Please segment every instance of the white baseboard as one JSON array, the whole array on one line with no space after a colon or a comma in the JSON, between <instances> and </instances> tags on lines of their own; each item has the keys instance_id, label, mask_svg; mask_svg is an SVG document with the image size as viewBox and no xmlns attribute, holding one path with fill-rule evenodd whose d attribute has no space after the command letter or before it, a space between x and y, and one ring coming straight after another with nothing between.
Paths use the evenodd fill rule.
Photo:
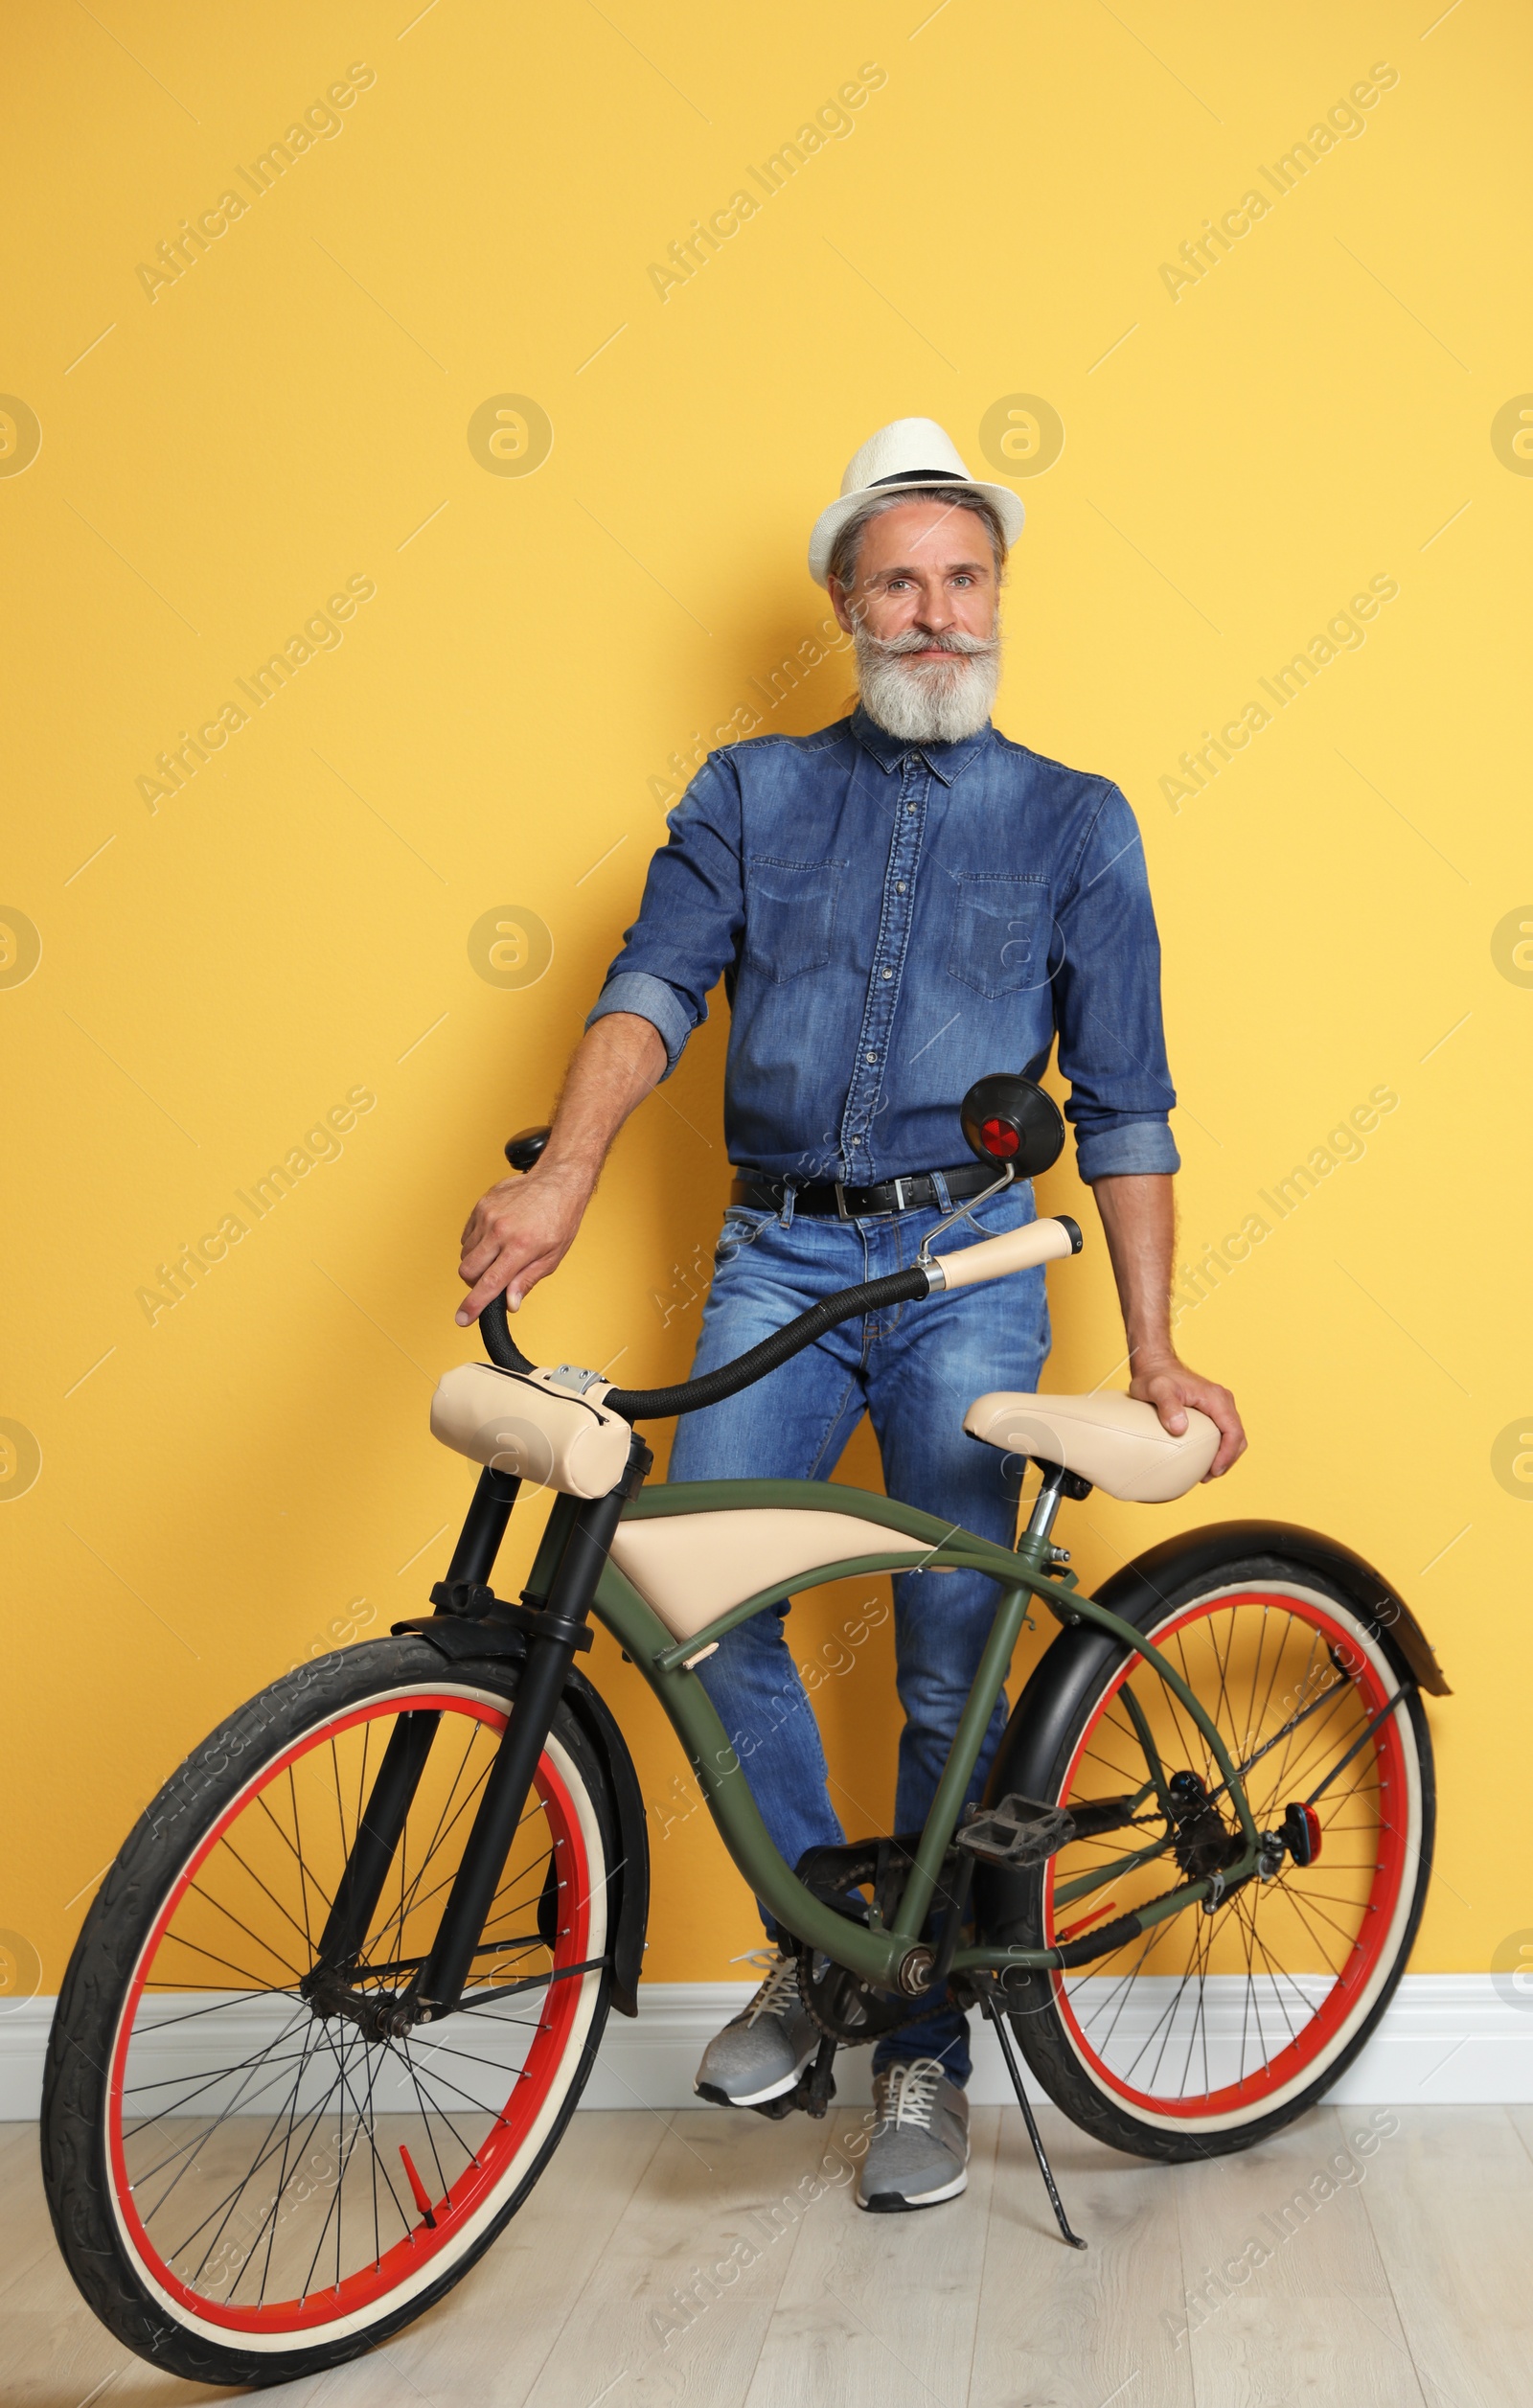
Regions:
<instances>
[{"instance_id":1,"label":"white baseboard","mask_svg":"<svg viewBox=\"0 0 1533 2408\"><path fill-rule=\"evenodd\" d=\"M1344 2104L1434 2105L1533 2102L1533 2012L1503 2001L1488 1974L1407 1974L1376 2036L1330 2096ZM582 2101L585 2107L671 2109L699 2105L691 2086L705 2043L751 1994L751 1984L649 1984L642 1986L638 2020L610 2017L595 2074ZM35 1998L0 2010L0 2121L28 2120L36 2117L53 1999ZM975 2018L974 2071L969 2093L975 2104L1008 2104L1012 2097L994 2034ZM846 2052L837 2067L837 2099L852 2106L869 2103L869 2052Z\"/></svg>"},{"instance_id":2,"label":"white baseboard","mask_svg":"<svg viewBox=\"0 0 1533 2408\"><path fill-rule=\"evenodd\" d=\"M1533 2102L1533 2011L1503 2002L1489 1975L1407 1974L1369 2047L1328 2096L1339 2103L1407 2105ZM610 2016L596 2071L584 2096L583 2105L608 2108L636 2104L669 2108L701 2105L691 2088L698 2059L707 2041L751 1993L750 1984L647 1984L641 1988L638 2020ZM1014 2098L995 2034L973 2016L973 2072L967 2093L975 2105L1008 2105ZM844 2052L836 2066L837 2103L870 2104L870 2051Z\"/></svg>"}]
</instances>

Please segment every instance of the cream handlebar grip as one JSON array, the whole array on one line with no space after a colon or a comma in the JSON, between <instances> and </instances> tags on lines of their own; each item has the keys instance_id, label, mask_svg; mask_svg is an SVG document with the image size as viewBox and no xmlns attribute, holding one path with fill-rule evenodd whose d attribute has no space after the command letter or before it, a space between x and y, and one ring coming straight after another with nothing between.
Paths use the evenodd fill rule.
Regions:
<instances>
[{"instance_id":1,"label":"cream handlebar grip","mask_svg":"<svg viewBox=\"0 0 1533 2408\"><path fill-rule=\"evenodd\" d=\"M1017 1229L932 1259L932 1287L950 1290L1000 1277L1081 1251L1083 1241L1079 1226L1067 1216L1041 1218Z\"/></svg>"}]
</instances>

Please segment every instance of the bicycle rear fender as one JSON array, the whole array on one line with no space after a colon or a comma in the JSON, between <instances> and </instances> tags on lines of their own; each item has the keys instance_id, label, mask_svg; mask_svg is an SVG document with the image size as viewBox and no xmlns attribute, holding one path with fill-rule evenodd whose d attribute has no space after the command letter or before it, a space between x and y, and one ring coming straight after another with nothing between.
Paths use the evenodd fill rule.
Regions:
<instances>
[{"instance_id":1,"label":"bicycle rear fender","mask_svg":"<svg viewBox=\"0 0 1533 2408\"><path fill-rule=\"evenodd\" d=\"M632 1760L616 1720L600 1691L573 1665L566 1674L562 1697L600 1756L618 1822L618 1862L608 1879L617 1891L611 2000L612 2008L628 2017L637 2017L637 1990L645 1949L650 1888L648 1830L644 1802ZM491 1632L473 1620L451 1616L423 1617L394 1626L423 1638L453 1663L480 1656L523 1658L526 1646L519 1633L501 1628Z\"/></svg>"},{"instance_id":2,"label":"bicycle rear fender","mask_svg":"<svg viewBox=\"0 0 1533 2408\"><path fill-rule=\"evenodd\" d=\"M1164 1540L1121 1568L1094 1594L1097 1602L1142 1630L1154 1619L1158 1606L1191 1583L1216 1577L1222 1568L1273 1554L1335 1585L1380 1640L1397 1669L1433 1696L1452 1694L1430 1642L1411 1610L1379 1572L1351 1548L1300 1525L1252 1519L1205 1525ZM1122 1647L1110 1635L1085 1624L1064 1628L1041 1661L1011 1716L994 1760L984 1798L987 1806L1011 1793L1040 1797L1081 1699L1121 1657ZM1003 1924L1018 1911L1013 1902L1022 1876L984 1867L976 1880L976 1903L983 1925Z\"/></svg>"}]
</instances>

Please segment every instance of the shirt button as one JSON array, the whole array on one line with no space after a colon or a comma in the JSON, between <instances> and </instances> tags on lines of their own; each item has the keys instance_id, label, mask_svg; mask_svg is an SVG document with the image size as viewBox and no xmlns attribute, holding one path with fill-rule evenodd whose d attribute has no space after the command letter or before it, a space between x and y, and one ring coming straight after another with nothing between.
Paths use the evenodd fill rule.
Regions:
<instances>
[{"instance_id":1,"label":"shirt button","mask_svg":"<svg viewBox=\"0 0 1533 2408\"><path fill-rule=\"evenodd\" d=\"M917 808L916 803L910 802L906 806L906 811L907 814L914 814Z\"/></svg>"},{"instance_id":2,"label":"shirt button","mask_svg":"<svg viewBox=\"0 0 1533 2408\"><path fill-rule=\"evenodd\" d=\"M868 1064L872 1065L877 1063L877 1057L876 1051L870 1050L866 1054L865 1058Z\"/></svg>"},{"instance_id":3,"label":"shirt button","mask_svg":"<svg viewBox=\"0 0 1533 2408\"><path fill-rule=\"evenodd\" d=\"M897 883L897 891L902 894L906 892L906 882L902 882Z\"/></svg>"},{"instance_id":4,"label":"shirt button","mask_svg":"<svg viewBox=\"0 0 1533 2408\"><path fill-rule=\"evenodd\" d=\"M892 978L892 971L888 969L884 969L881 974L883 980L888 980Z\"/></svg>"}]
</instances>

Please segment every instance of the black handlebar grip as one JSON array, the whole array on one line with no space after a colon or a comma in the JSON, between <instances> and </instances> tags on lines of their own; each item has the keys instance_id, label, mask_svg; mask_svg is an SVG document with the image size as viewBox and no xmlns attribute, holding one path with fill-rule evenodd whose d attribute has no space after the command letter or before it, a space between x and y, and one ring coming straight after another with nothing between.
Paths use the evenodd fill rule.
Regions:
<instances>
[{"instance_id":1,"label":"black handlebar grip","mask_svg":"<svg viewBox=\"0 0 1533 2408\"><path fill-rule=\"evenodd\" d=\"M504 1370L530 1373L535 1367L521 1353L511 1337L506 1298L503 1293L492 1297L480 1313L478 1327L492 1364Z\"/></svg>"},{"instance_id":2,"label":"black handlebar grip","mask_svg":"<svg viewBox=\"0 0 1533 2408\"><path fill-rule=\"evenodd\" d=\"M502 1369L526 1373L535 1367L519 1351L510 1334L507 1301L503 1293L492 1298L479 1316L479 1328L491 1362ZM550 1125L530 1126L515 1133L504 1145L504 1155L513 1168L524 1174L530 1171L540 1158L552 1134Z\"/></svg>"}]
</instances>

